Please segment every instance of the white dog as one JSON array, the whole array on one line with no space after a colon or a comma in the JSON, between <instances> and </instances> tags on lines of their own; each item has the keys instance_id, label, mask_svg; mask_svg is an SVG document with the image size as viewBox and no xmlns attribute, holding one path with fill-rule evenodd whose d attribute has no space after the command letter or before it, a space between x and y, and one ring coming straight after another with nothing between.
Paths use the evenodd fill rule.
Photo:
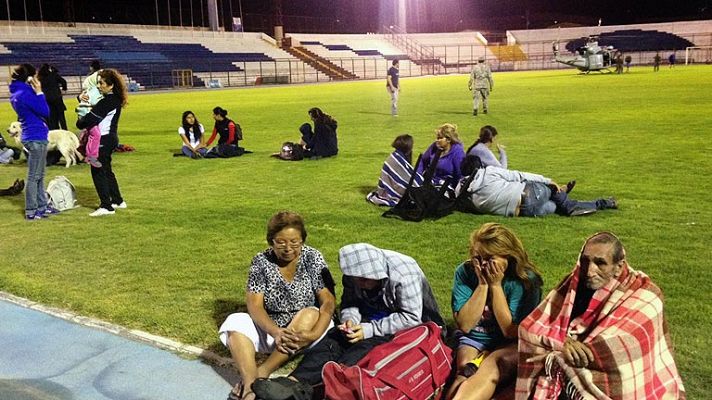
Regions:
<instances>
[{"instance_id":1,"label":"white dog","mask_svg":"<svg viewBox=\"0 0 712 400\"><path fill-rule=\"evenodd\" d=\"M59 150L65 160L67 168L77 163L77 160L83 160L83 156L76 150L79 146L79 139L74 133L69 131L59 129L57 130L50 130L48 136L48 150ZM8 134L14 138L19 145L22 145L21 138L22 128L20 123L16 121L11 123L7 130Z\"/></svg>"}]
</instances>

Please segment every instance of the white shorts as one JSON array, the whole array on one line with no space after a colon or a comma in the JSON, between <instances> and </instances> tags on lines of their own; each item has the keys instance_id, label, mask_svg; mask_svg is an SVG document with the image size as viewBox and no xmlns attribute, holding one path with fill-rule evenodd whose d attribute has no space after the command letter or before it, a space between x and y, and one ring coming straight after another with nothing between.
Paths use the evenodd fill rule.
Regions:
<instances>
[{"instance_id":1,"label":"white shorts","mask_svg":"<svg viewBox=\"0 0 712 400\"><path fill-rule=\"evenodd\" d=\"M275 350L275 342L274 338L255 324L248 313L233 313L228 316L219 329L219 338L224 345L229 348L227 341L229 332L238 332L249 338L252 342L256 352L268 354ZM334 325L331 319L329 325L319 339L312 343L309 347L310 348L318 343ZM317 310L319 310L315 307L310 307Z\"/></svg>"}]
</instances>

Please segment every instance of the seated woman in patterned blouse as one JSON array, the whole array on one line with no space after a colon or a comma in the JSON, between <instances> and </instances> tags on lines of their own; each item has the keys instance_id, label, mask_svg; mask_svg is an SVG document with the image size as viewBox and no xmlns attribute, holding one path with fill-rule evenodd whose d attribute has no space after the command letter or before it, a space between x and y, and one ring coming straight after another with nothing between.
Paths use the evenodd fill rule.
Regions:
<instances>
[{"instance_id":1,"label":"seated woman in patterned blouse","mask_svg":"<svg viewBox=\"0 0 712 400\"><path fill-rule=\"evenodd\" d=\"M333 293L333 282L322 254L317 250L304 244L307 234L302 217L295 213L283 211L272 216L267 226L267 241L270 247L253 258L248 278L246 294L247 313L236 313L229 315L219 330L220 339L230 350L235 364L242 379L229 394L231 399L253 400L255 396L249 389L256 378L268 376L286 362L298 351L312 345L321 340L328 328L333 326L332 317L335 307L335 299ZM255 360L255 352L269 353L268 358L258 367Z\"/></svg>"}]
</instances>

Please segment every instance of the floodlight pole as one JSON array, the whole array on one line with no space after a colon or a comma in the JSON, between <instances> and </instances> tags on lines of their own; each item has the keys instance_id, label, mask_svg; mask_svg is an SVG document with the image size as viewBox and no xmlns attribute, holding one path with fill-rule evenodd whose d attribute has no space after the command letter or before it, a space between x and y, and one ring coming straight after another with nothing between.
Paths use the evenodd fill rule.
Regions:
<instances>
[{"instance_id":1,"label":"floodlight pole","mask_svg":"<svg viewBox=\"0 0 712 400\"><path fill-rule=\"evenodd\" d=\"M218 14L217 4L217 0L207 0L208 8L208 12L209 26L212 32L218 31L219 27Z\"/></svg>"},{"instance_id":2,"label":"floodlight pole","mask_svg":"<svg viewBox=\"0 0 712 400\"><path fill-rule=\"evenodd\" d=\"M24 14L25 19L26 33L29 34L29 25L28 21L26 4L26 0L23 0Z\"/></svg>"},{"instance_id":3,"label":"floodlight pole","mask_svg":"<svg viewBox=\"0 0 712 400\"><path fill-rule=\"evenodd\" d=\"M43 14L41 0L38 0L39 11L40 15L41 29L43 35L45 32L45 27L43 19Z\"/></svg>"},{"instance_id":4,"label":"floodlight pole","mask_svg":"<svg viewBox=\"0 0 712 400\"><path fill-rule=\"evenodd\" d=\"M157 27L160 26L159 10L158 5L158 0L155 0L156 16L156 21Z\"/></svg>"},{"instance_id":5,"label":"floodlight pole","mask_svg":"<svg viewBox=\"0 0 712 400\"><path fill-rule=\"evenodd\" d=\"M168 23L169 29L172 25L171 24L171 17L170 4L170 0L167 0L167 7L168 19Z\"/></svg>"},{"instance_id":6,"label":"floodlight pole","mask_svg":"<svg viewBox=\"0 0 712 400\"><path fill-rule=\"evenodd\" d=\"M7 15L8 19L8 23L9 33L12 33L12 28L10 11L9 0L6 0Z\"/></svg>"},{"instance_id":7,"label":"floodlight pole","mask_svg":"<svg viewBox=\"0 0 712 400\"><path fill-rule=\"evenodd\" d=\"M396 24L402 29L403 33L407 33L407 25L406 4L406 0L396 0Z\"/></svg>"}]
</instances>

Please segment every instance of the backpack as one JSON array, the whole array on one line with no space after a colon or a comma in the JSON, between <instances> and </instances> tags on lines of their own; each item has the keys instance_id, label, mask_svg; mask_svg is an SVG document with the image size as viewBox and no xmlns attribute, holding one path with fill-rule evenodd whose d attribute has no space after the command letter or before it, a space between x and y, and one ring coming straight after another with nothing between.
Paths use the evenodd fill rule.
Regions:
<instances>
[{"instance_id":1,"label":"backpack","mask_svg":"<svg viewBox=\"0 0 712 400\"><path fill-rule=\"evenodd\" d=\"M381 215L384 217L395 217L405 220L418 222L427 218L434 219L438 219L452 213L455 207L455 200L450 198L445 194L448 188L448 182L444 182L442 186L438 188L432 184L432 177L442 151L438 151L433 158L423 178L423 185L418 187L413 186L415 173L412 175L404 194L398 203L392 208L386 211ZM417 160L415 170L417 170L417 166L422 160L422 153Z\"/></svg>"},{"instance_id":2,"label":"backpack","mask_svg":"<svg viewBox=\"0 0 712 400\"><path fill-rule=\"evenodd\" d=\"M53 207L60 211L63 211L79 207L76 198L76 190L72 183L64 176L57 176L48 183L47 190L48 203Z\"/></svg>"},{"instance_id":3,"label":"backpack","mask_svg":"<svg viewBox=\"0 0 712 400\"><path fill-rule=\"evenodd\" d=\"M452 351L442 340L440 327L432 322L428 322L396 333L391 341L374 347L369 353L354 366L348 367L332 361L326 363L322 370L322 376L325 387L325 398L337 400L378 400L401 399L422 400L430 398L443 388L452 371Z\"/></svg>"}]
</instances>

